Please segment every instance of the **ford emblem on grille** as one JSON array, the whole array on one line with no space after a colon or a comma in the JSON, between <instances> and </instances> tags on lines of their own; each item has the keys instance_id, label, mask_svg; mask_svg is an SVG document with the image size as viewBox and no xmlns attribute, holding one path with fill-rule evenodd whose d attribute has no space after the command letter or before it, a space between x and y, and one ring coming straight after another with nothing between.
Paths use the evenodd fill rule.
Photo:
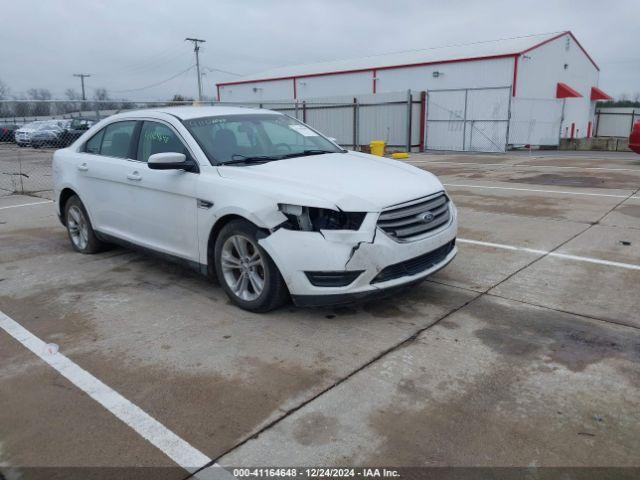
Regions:
<instances>
[{"instance_id":1,"label":"ford emblem on grille","mask_svg":"<svg viewBox=\"0 0 640 480\"><path fill-rule=\"evenodd\" d=\"M427 212L418 216L424 223L430 223L434 218L434 214L431 212Z\"/></svg>"}]
</instances>

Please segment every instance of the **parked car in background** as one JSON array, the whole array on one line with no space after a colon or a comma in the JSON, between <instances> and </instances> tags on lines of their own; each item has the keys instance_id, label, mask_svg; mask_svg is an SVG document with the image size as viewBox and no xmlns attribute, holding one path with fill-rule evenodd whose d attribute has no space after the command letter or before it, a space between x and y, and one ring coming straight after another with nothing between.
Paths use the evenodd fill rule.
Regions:
<instances>
[{"instance_id":1,"label":"parked car in background","mask_svg":"<svg viewBox=\"0 0 640 480\"><path fill-rule=\"evenodd\" d=\"M15 132L19 127L18 125L9 123L0 123L0 142L15 142Z\"/></svg>"},{"instance_id":2,"label":"parked car in background","mask_svg":"<svg viewBox=\"0 0 640 480\"><path fill-rule=\"evenodd\" d=\"M15 140L18 145L22 147L27 146L32 146L36 148L48 145L53 146L57 146L61 144L65 130L63 121L59 120L47 120L43 121L38 121L27 124L15 131Z\"/></svg>"},{"instance_id":3,"label":"parked car in background","mask_svg":"<svg viewBox=\"0 0 640 480\"><path fill-rule=\"evenodd\" d=\"M629 148L636 153L640 154L640 122L636 122L634 126L630 135L629 140Z\"/></svg>"},{"instance_id":4,"label":"parked car in background","mask_svg":"<svg viewBox=\"0 0 640 480\"><path fill-rule=\"evenodd\" d=\"M70 145L74 142L83 134L93 126L98 120L94 118L76 118L71 121L69 125L66 129L63 136L63 141L60 147L65 147Z\"/></svg>"},{"instance_id":5,"label":"parked car in background","mask_svg":"<svg viewBox=\"0 0 640 480\"><path fill-rule=\"evenodd\" d=\"M185 264L209 275L216 275L229 300L244 309L261 313L276 308L290 296L298 306L312 306L341 304L414 285L448 264L456 256L457 210L440 181L433 174L406 163L344 149L314 129L286 115L268 110L218 106L162 108L116 114L94 126L69 148L56 150L53 160L54 196L59 216L76 251L87 254L96 253L108 242L143 248Z\"/></svg>"}]
</instances>

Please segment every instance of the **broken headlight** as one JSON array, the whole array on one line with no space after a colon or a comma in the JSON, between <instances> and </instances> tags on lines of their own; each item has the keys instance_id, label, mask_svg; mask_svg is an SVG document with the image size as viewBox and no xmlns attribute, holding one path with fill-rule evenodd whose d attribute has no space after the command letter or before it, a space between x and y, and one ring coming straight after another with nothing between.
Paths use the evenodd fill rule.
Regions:
<instances>
[{"instance_id":1,"label":"broken headlight","mask_svg":"<svg viewBox=\"0 0 640 480\"><path fill-rule=\"evenodd\" d=\"M287 221L281 227L292 230L309 231L332 230L358 230L367 214L363 212L346 212L329 209L302 206L286 204L279 204L279 210L287 217Z\"/></svg>"}]
</instances>

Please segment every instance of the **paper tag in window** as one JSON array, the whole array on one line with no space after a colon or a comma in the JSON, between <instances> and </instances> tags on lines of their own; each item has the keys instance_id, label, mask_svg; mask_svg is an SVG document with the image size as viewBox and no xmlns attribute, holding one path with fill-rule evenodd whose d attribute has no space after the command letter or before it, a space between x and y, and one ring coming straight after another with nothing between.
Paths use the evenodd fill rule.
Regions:
<instances>
[{"instance_id":1,"label":"paper tag in window","mask_svg":"<svg viewBox=\"0 0 640 480\"><path fill-rule=\"evenodd\" d=\"M306 137L317 136L319 135L307 127L303 125L289 125L289 128L293 130Z\"/></svg>"}]
</instances>

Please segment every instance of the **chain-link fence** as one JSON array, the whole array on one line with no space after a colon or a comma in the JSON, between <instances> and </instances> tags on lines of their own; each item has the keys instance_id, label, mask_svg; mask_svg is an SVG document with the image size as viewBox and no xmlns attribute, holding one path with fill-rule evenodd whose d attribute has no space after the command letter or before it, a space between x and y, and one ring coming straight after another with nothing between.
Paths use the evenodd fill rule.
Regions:
<instances>
[{"instance_id":1,"label":"chain-link fence","mask_svg":"<svg viewBox=\"0 0 640 480\"><path fill-rule=\"evenodd\" d=\"M192 105L194 102L82 101L2 101L0 105L0 195L21 194L48 197L52 192L52 158L54 150L69 146L95 123L114 114L129 110L171 106ZM302 100L286 102L242 103L214 103L220 105L266 108L282 112L308 124L330 137L335 138L340 145L356 150L367 150L370 140L384 140L390 149L406 150L422 148L423 131L424 95L410 92L397 92L384 94ZM215 104L211 102L198 103L204 106Z\"/></svg>"},{"instance_id":2,"label":"chain-link fence","mask_svg":"<svg viewBox=\"0 0 640 480\"><path fill-rule=\"evenodd\" d=\"M282 112L308 124L348 148L366 151L371 140L384 140L390 151L441 150L491 152L504 152L508 145L557 145L562 114L561 102L554 100L512 98L511 87L444 90L424 92L409 91L277 102L229 103L214 103L224 105L266 108ZM19 194L50 196L52 188L51 161L55 149L69 146L95 123L114 114L128 110L193 104L193 102L83 101L2 101L0 105L0 195Z\"/></svg>"},{"instance_id":3,"label":"chain-link fence","mask_svg":"<svg viewBox=\"0 0 640 480\"><path fill-rule=\"evenodd\" d=\"M50 197L52 193L52 157L55 149L68 147L94 124L102 119L119 112L133 109L185 104L190 102L161 102L103 101L4 101L0 102L0 196L16 194Z\"/></svg>"}]
</instances>

